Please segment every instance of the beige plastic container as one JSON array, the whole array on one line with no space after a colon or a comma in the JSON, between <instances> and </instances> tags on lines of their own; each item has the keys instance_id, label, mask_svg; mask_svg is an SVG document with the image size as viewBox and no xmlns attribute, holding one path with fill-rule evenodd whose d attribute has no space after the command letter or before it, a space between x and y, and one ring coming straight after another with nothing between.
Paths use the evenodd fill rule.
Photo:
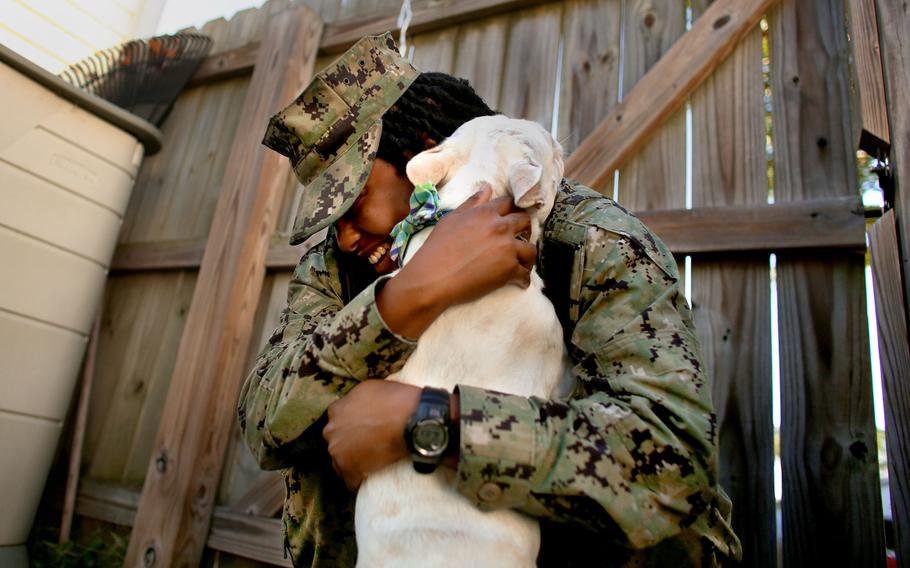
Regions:
<instances>
[{"instance_id":1,"label":"beige plastic container","mask_svg":"<svg viewBox=\"0 0 910 568\"><path fill-rule=\"evenodd\" d=\"M160 149L161 133L148 123L96 97L81 92L0 45L0 187L0 512L0 559L27 539L79 373L87 339L101 295L124 213L143 155Z\"/></svg>"}]
</instances>

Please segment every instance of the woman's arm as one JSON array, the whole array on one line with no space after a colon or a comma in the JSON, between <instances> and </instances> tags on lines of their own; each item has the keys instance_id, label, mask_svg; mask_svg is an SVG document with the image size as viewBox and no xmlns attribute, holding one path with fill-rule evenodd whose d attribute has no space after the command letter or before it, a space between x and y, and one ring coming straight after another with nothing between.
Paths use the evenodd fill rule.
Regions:
<instances>
[{"instance_id":1,"label":"woman's arm","mask_svg":"<svg viewBox=\"0 0 910 568\"><path fill-rule=\"evenodd\" d=\"M707 377L687 306L675 272L649 258L638 242L598 228L589 231L585 249L584 273L578 292L579 311L570 345L580 394L567 402L494 393L473 387L460 387L461 444L457 480L458 490L481 509L515 508L533 515L605 531L618 527L632 548L648 547L693 525L710 534L709 525L718 525L716 535L728 535L719 512L730 507L716 487L716 426Z\"/></svg>"},{"instance_id":2,"label":"woman's arm","mask_svg":"<svg viewBox=\"0 0 910 568\"><path fill-rule=\"evenodd\" d=\"M327 242L307 252L298 265L288 291L288 305L281 315L280 324L260 353L242 388L238 404L238 415L243 435L262 468L275 469L292 465L301 466L301 458L315 445L325 451L319 428L309 428L322 418L328 405L342 396L359 382L371 377L384 377L394 370L413 349L415 344L391 332L380 317L375 300L376 288L383 280L369 286L345 306L342 300L340 280L332 248Z\"/></svg>"},{"instance_id":3,"label":"woman's arm","mask_svg":"<svg viewBox=\"0 0 910 568\"><path fill-rule=\"evenodd\" d=\"M492 188L487 185L442 219L416 254L382 289L377 298L380 310L389 327L408 337L419 337L440 314L451 306L476 299L508 283L527 287L530 282L530 273L535 263L537 250L535 246L514 237L530 232L530 216L514 205L510 195L492 199Z\"/></svg>"},{"instance_id":4,"label":"woman's arm","mask_svg":"<svg viewBox=\"0 0 910 568\"><path fill-rule=\"evenodd\" d=\"M729 501L716 485L716 426L708 379L701 358L688 306L680 290L678 274L668 250L624 210L598 225L597 218L613 206L604 201L592 207L581 228L584 241L580 262L575 264L569 301L574 328L570 347L578 389L570 401L525 398L462 385L452 399L459 418L461 446L446 457L445 464L457 465L456 488L481 509L515 508L532 515L590 528L610 536L619 529L627 546L645 548L689 528L709 538L719 549L736 555L739 545L728 524ZM336 403L325 433L335 465L352 489L372 470L407 456L400 431L416 406L419 388L380 381L366 381Z\"/></svg>"},{"instance_id":5,"label":"woman's arm","mask_svg":"<svg viewBox=\"0 0 910 568\"><path fill-rule=\"evenodd\" d=\"M262 467L277 468L300 464L300 456L315 445L324 450L325 444L310 426L326 423L325 410L360 382L370 378L386 378L417 345L404 337L416 337L450 304L466 301L512 281L526 285L536 252L535 247L513 237L526 230L530 222L527 214L515 209L508 198L491 199L491 188L485 188L444 219L413 260L394 276L381 278L346 305L342 302L338 270L333 248L325 244L307 253L298 265L289 289L288 306L282 314L281 324L260 354L242 389L238 409L241 427L251 449ZM373 410L380 407L369 400Z\"/></svg>"}]
</instances>

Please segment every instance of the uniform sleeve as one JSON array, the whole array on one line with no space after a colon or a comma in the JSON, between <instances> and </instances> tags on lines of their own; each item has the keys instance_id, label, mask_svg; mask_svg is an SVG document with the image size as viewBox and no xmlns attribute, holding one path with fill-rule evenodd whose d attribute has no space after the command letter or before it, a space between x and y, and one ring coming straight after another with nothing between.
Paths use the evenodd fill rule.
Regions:
<instances>
[{"instance_id":1,"label":"uniform sleeve","mask_svg":"<svg viewBox=\"0 0 910 568\"><path fill-rule=\"evenodd\" d=\"M567 401L527 398L460 386L461 430L461 455L457 477L458 490L481 509L516 508L535 516L612 531L619 527L631 547L643 548L673 535L703 516L715 499L715 419L686 300L681 296L676 271L652 260L636 242L593 228L587 236L583 276L577 282L579 307L570 345L577 392Z\"/></svg>"},{"instance_id":2,"label":"uniform sleeve","mask_svg":"<svg viewBox=\"0 0 910 568\"><path fill-rule=\"evenodd\" d=\"M259 354L242 388L238 403L238 419L245 439L262 468L275 469L299 464L307 451L317 446L322 448L321 428L311 427L320 420L329 404L344 395L360 381L370 378L383 378L398 368L416 344L391 332L381 317L376 305L375 293L387 278L378 279L346 305L342 301L337 267L325 246L318 246L307 253L298 265L288 290L288 306L282 313L279 325Z\"/></svg>"}]
</instances>

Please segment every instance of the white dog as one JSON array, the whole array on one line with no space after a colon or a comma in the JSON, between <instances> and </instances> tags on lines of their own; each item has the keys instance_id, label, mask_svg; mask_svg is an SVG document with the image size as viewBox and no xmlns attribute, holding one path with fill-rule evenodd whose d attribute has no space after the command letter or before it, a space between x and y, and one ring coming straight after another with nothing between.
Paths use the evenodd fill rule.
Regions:
<instances>
[{"instance_id":1,"label":"white dog","mask_svg":"<svg viewBox=\"0 0 910 568\"><path fill-rule=\"evenodd\" d=\"M444 467L429 475L416 473L407 459L368 477L360 488L356 503L355 520L359 567L455 567L476 568L486 566L500 568L535 566L540 542L538 521L510 509L483 513L453 489L454 472ZM451 307L438 317L420 338L416 349L400 372L387 378L409 384L451 389L461 383L525 396L558 397L569 384L563 335L554 308L542 293L543 284L535 269L528 289L509 284L471 303ZM431 182L438 186L441 209L455 209L485 183L492 184L494 197L511 194L516 204L532 214L530 242L536 244L544 222L552 207L563 172L562 148L539 124L497 116L477 118L463 125L442 144L411 159L406 169L412 184ZM413 237L404 257L407 263L433 229L428 227Z\"/></svg>"}]
</instances>

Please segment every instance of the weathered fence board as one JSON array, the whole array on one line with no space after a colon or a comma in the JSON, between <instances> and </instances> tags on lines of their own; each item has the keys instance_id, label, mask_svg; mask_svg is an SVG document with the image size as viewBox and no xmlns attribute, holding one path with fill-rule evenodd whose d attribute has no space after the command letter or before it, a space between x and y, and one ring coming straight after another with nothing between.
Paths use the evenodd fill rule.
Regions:
<instances>
[{"instance_id":1,"label":"weathered fence board","mask_svg":"<svg viewBox=\"0 0 910 568\"><path fill-rule=\"evenodd\" d=\"M498 15L542 4L550 3L556 0L429 0L425 2L415 2L409 32L412 36L465 23L494 19ZM380 34L389 31L397 31L398 5L383 9L380 13L341 19L337 18L341 0L305 0L307 5L318 6L323 22L333 22L327 25L320 44L320 54L340 54L363 36ZM198 86L238 76L247 75L252 71L259 45L257 40L246 45L223 52L212 54L204 60L189 82L189 86Z\"/></svg>"},{"instance_id":2,"label":"weathered fence board","mask_svg":"<svg viewBox=\"0 0 910 568\"><path fill-rule=\"evenodd\" d=\"M487 104L495 110L497 107L501 90L501 82L505 56L509 20L508 16L499 16L476 23L466 24L459 27L458 46L454 70L454 75L468 79L476 91Z\"/></svg>"},{"instance_id":3,"label":"weathered fence board","mask_svg":"<svg viewBox=\"0 0 910 568\"><path fill-rule=\"evenodd\" d=\"M781 455L783 478L783 551L785 565L824 565L881 566L884 555L883 530L871 385L862 257L816 254L811 256L783 253L778 256L778 281L782 412ZM784 0L770 17L770 40L772 75L775 198L778 202L799 199L852 195L858 192L849 87L849 56L843 3L824 0Z\"/></svg>"},{"instance_id":4,"label":"weathered fence board","mask_svg":"<svg viewBox=\"0 0 910 568\"><path fill-rule=\"evenodd\" d=\"M413 2L413 17L409 27L410 33L419 34L522 9L542 4L554 3L554 0L426 0ZM396 29L400 3L379 12L361 18L341 19L326 26L320 45L322 53L341 53L362 37Z\"/></svg>"},{"instance_id":5,"label":"weathered fence board","mask_svg":"<svg viewBox=\"0 0 910 568\"><path fill-rule=\"evenodd\" d=\"M685 208L686 153L686 135L685 110L681 109L670 116L659 131L621 168L619 179L619 200L627 207L635 210ZM650 0L625 0L622 94L624 99L639 81L676 42L685 31L686 25L685 5L681 2L654 2ZM602 192L605 187L594 187Z\"/></svg>"},{"instance_id":6,"label":"weathered fence board","mask_svg":"<svg viewBox=\"0 0 910 568\"><path fill-rule=\"evenodd\" d=\"M346 0L341 3L339 14L339 19L371 18L380 13L396 13L401 5L401 0Z\"/></svg>"},{"instance_id":7,"label":"weathered fence board","mask_svg":"<svg viewBox=\"0 0 910 568\"><path fill-rule=\"evenodd\" d=\"M120 239L121 243L150 242L164 242L186 239L205 239L208 234L229 154L230 144L239 121L250 77L242 77L190 90L179 98L163 129L166 137L175 143L164 149L165 154L151 157L144 162ZM213 37L213 53L225 52L245 46L261 36L267 16L288 7L288 0L273 0L260 8L240 11L228 22L223 19L214 20L203 26L202 32Z\"/></svg>"},{"instance_id":8,"label":"weathered fence board","mask_svg":"<svg viewBox=\"0 0 910 568\"><path fill-rule=\"evenodd\" d=\"M692 265L693 310L707 365L713 380L715 407L718 415L720 483L733 499L733 526L743 546L743 566L774 568L777 562L774 482L774 434L772 412L770 317L770 267L767 253L710 259L695 256ZM766 162L762 64L762 32L757 26L692 97L692 206L755 205L767 203L768 183ZM693 17L699 17L708 6L707 0L693 1Z\"/></svg>"},{"instance_id":9,"label":"weathered fence board","mask_svg":"<svg viewBox=\"0 0 910 568\"><path fill-rule=\"evenodd\" d=\"M172 147L162 149L164 154L151 157L143 164L120 238L121 242L167 241L177 239L206 238L227 156L228 145L219 138L233 136L246 92L248 78L240 78L192 90L178 100L163 130L167 139L176 141ZM264 17L264 9L261 14L240 13L229 22L219 19L206 24L201 31L213 38L213 53L246 45L250 36L251 19Z\"/></svg>"},{"instance_id":10,"label":"weathered fence board","mask_svg":"<svg viewBox=\"0 0 910 568\"><path fill-rule=\"evenodd\" d=\"M614 170L621 166L649 140L669 116L684 105L688 97L735 47L739 40L749 32L769 7L775 5L778 0L716 0L704 15L636 85L625 100L614 109L576 149L566 164L568 176L600 189L613 179Z\"/></svg>"},{"instance_id":11,"label":"weathered fence board","mask_svg":"<svg viewBox=\"0 0 910 568\"><path fill-rule=\"evenodd\" d=\"M136 447L155 437L162 406L161 397L168 387L180 337L195 285L195 274L183 272L171 272L161 274L112 277L108 282L97 359L94 390L91 402L83 462L89 478L137 486L142 483L150 452ZM138 471L134 466L137 462L142 464Z\"/></svg>"},{"instance_id":12,"label":"weathered fence board","mask_svg":"<svg viewBox=\"0 0 910 568\"><path fill-rule=\"evenodd\" d=\"M890 161L893 168L897 187L896 212L901 270L903 274L904 308L905 322L910 304L910 225L910 12L905 1L897 0L876 0L881 49L892 142ZM891 496L895 522L896 546L899 565L910 565L910 434L910 413L905 401L892 407L887 417L889 428L901 428L890 430L888 442L889 464L893 471ZM901 388L896 384L890 388Z\"/></svg>"},{"instance_id":13,"label":"weathered fence board","mask_svg":"<svg viewBox=\"0 0 910 568\"><path fill-rule=\"evenodd\" d=\"M249 516L226 511L219 511L213 519L211 532L207 539L207 546L213 549L232 553L273 565L284 566L291 566L290 560L286 557L283 539L281 535L281 521L276 519L267 519Z\"/></svg>"},{"instance_id":14,"label":"weathered fence board","mask_svg":"<svg viewBox=\"0 0 910 568\"><path fill-rule=\"evenodd\" d=\"M622 8L622 0L574 0L566 3L564 8L563 31L564 52L560 88L558 130L557 138L562 144L567 156L605 118L618 102L620 56L620 32Z\"/></svg>"},{"instance_id":15,"label":"weathered fence board","mask_svg":"<svg viewBox=\"0 0 910 568\"><path fill-rule=\"evenodd\" d=\"M251 71L258 54L259 42L255 41L241 47L207 56L200 64L193 76L187 84L186 88L190 90L195 87L232 78L248 75Z\"/></svg>"},{"instance_id":16,"label":"weathered fence board","mask_svg":"<svg viewBox=\"0 0 910 568\"><path fill-rule=\"evenodd\" d=\"M848 0L854 66L856 77L856 90L861 118L855 144L873 155L879 150L886 152L890 146L890 132L888 121L879 42L878 24L876 20L875 0Z\"/></svg>"},{"instance_id":17,"label":"weathered fence board","mask_svg":"<svg viewBox=\"0 0 910 568\"><path fill-rule=\"evenodd\" d=\"M278 471L259 471L257 476L252 483L248 484L244 493L240 495L230 507L232 511L237 513L268 518L274 518L282 511L286 494L286 490L282 472Z\"/></svg>"},{"instance_id":18,"label":"weathered fence board","mask_svg":"<svg viewBox=\"0 0 910 568\"><path fill-rule=\"evenodd\" d=\"M434 71L452 74L455 59L457 28L450 28L443 31L437 31L415 36L409 44L409 48L413 48L413 63L419 70L429 72Z\"/></svg>"},{"instance_id":19,"label":"weathered fence board","mask_svg":"<svg viewBox=\"0 0 910 568\"><path fill-rule=\"evenodd\" d=\"M786 206L776 205L701 207L685 210L635 211L636 215L661 237L675 255L702 253L743 252L821 249L841 249L861 251L865 248L863 207L860 197L790 202ZM730 189L717 188L713 191L735 191Z\"/></svg>"},{"instance_id":20,"label":"weathered fence board","mask_svg":"<svg viewBox=\"0 0 910 568\"><path fill-rule=\"evenodd\" d=\"M196 279L195 274L174 273L138 275L110 280L98 367L98 397L93 397L85 456L88 477L137 485L143 482L163 407L179 342ZM141 243L164 249L189 240L203 243L210 225L230 145L238 121L249 78L240 78L193 90L180 97L162 131L170 142L160 155L150 157L143 163L121 233L121 243ZM261 10L240 12L229 22L221 18L207 23L202 31L212 37L215 52L242 46L261 33L262 26L270 11L287 5L286 0L270 3Z\"/></svg>"},{"instance_id":21,"label":"weathered fence board","mask_svg":"<svg viewBox=\"0 0 910 568\"><path fill-rule=\"evenodd\" d=\"M143 490L143 494L127 553L125 565L163 566L198 563L204 547L234 410L234 402L243 374L252 322L264 275L266 248L277 221L287 164L277 154L269 153L245 135L265 122L308 83L312 75L322 24L307 7L299 6L270 17L238 126L238 135L231 144L230 158L224 173L225 186L220 195L169 391Z\"/></svg>"},{"instance_id":22,"label":"weathered fence board","mask_svg":"<svg viewBox=\"0 0 910 568\"><path fill-rule=\"evenodd\" d=\"M180 210L180 206L193 194L206 191L208 187L188 187L181 183L187 172L195 168L207 171L218 152L217 148L210 146L206 137L186 128L186 124L193 124L197 118L212 117L218 105L212 103L215 94L232 89L233 85L221 84L209 88L194 90L178 101L163 128L163 133L168 140L174 139L174 144L163 147L162 152L149 158L140 171L135 190L125 217L120 243L197 238L194 230L200 220L194 216L208 216L209 212ZM228 129L236 124L236 115L218 123L218 129ZM210 129L215 126L212 120L204 120ZM175 137L175 129L183 134ZM205 150L206 156L198 157Z\"/></svg>"},{"instance_id":23,"label":"weathered fence board","mask_svg":"<svg viewBox=\"0 0 910 568\"><path fill-rule=\"evenodd\" d=\"M707 207L685 209L638 211L633 212L659 235L674 254L823 249L841 249L859 251L865 250L865 229L864 210L860 196L793 202L786 205L758 205ZM114 271L162 270L198 267L203 256L204 242L197 241L167 243L132 244L118 247L112 267ZM273 236L266 262L269 269L293 269L306 249L323 239L321 235L311 237L308 242L295 247L289 246L287 232Z\"/></svg>"},{"instance_id":24,"label":"weathered fence board","mask_svg":"<svg viewBox=\"0 0 910 568\"><path fill-rule=\"evenodd\" d=\"M206 545L216 551L223 551L241 555L271 565L290 566L290 562L285 558L279 520L239 514L223 507L216 507L212 516L212 529L206 538ZM113 485L87 481L81 484L77 502L77 513L89 519L100 520L111 524L130 527L134 526L141 495L134 490Z\"/></svg>"},{"instance_id":25,"label":"weathered fence board","mask_svg":"<svg viewBox=\"0 0 910 568\"><path fill-rule=\"evenodd\" d=\"M684 110L679 110L668 117L661 127L642 143L620 170L617 197L624 206L633 210L682 209L686 207L686 127ZM622 101L674 45L686 30L685 4L678 2L655 3L650 0L624 0L622 17L623 43L621 54L623 70L620 91ZM612 176L601 180L592 180L588 182L591 187L607 195L613 195L614 181ZM684 290L686 274L680 270L680 287Z\"/></svg>"},{"instance_id":26,"label":"weathered fence board","mask_svg":"<svg viewBox=\"0 0 910 568\"><path fill-rule=\"evenodd\" d=\"M499 110L508 116L536 121L549 128L554 110L554 92L556 80L558 49L560 40L562 7L561 3L554 3L514 13L512 17L503 76L503 86L497 106Z\"/></svg>"},{"instance_id":27,"label":"weathered fence board","mask_svg":"<svg viewBox=\"0 0 910 568\"><path fill-rule=\"evenodd\" d=\"M882 377L887 426L886 430L889 459L889 480L897 559L897 566L905 566L909 553L907 529L910 512L906 507L908 490L907 466L910 461L910 423L906 420L910 415L910 353L908 349L908 334L906 322L903 316L905 309L902 292L900 262L897 244L898 238L894 213L892 209L870 227L870 251L875 293L876 312L882 367Z\"/></svg>"},{"instance_id":28,"label":"weathered fence board","mask_svg":"<svg viewBox=\"0 0 910 568\"><path fill-rule=\"evenodd\" d=\"M781 354L781 456L783 475L783 533L784 563L797 566L802 561L855 566L881 566L884 554L883 532L875 430L872 418L872 403L862 257L846 262L841 256L817 255L812 259L796 260L788 255L780 257L778 272Z\"/></svg>"},{"instance_id":29,"label":"weathered fence board","mask_svg":"<svg viewBox=\"0 0 910 568\"><path fill-rule=\"evenodd\" d=\"M239 425L235 419L231 426L231 436L219 487L219 497L218 504L228 506L236 510L237 505L258 482L263 477L272 478L276 472L262 471L241 436ZM259 350L266 345L269 338L278 325L280 313L287 306L287 292L292 273L283 271L269 273L264 282L252 330L251 339L244 369L251 369ZM284 483L279 479L282 489Z\"/></svg>"},{"instance_id":30,"label":"weathered fence board","mask_svg":"<svg viewBox=\"0 0 910 568\"><path fill-rule=\"evenodd\" d=\"M306 0L305 3L313 9L325 23L333 22L338 19L341 7L342 0Z\"/></svg>"}]
</instances>

